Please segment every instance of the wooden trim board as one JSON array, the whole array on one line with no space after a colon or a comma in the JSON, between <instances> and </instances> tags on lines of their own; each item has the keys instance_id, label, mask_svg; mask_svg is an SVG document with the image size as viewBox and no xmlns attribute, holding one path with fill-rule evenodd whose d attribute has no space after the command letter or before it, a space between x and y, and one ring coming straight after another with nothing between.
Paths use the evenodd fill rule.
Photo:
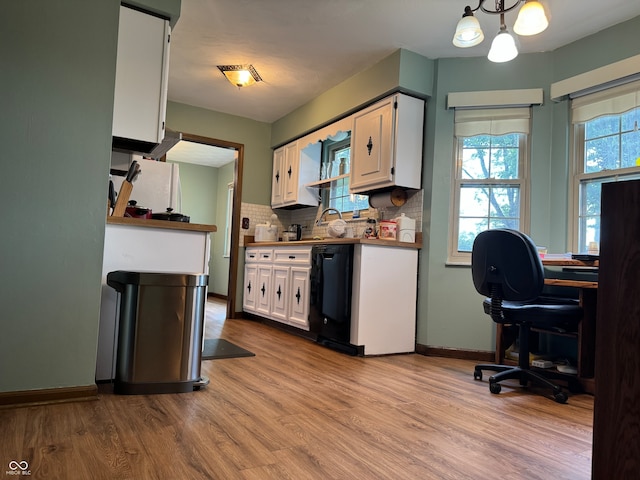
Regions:
<instances>
[{"instance_id":1,"label":"wooden trim board","mask_svg":"<svg viewBox=\"0 0 640 480\"><path fill-rule=\"evenodd\" d=\"M97 385L93 385L32 390L9 392L0 392L0 408L9 407L45 404L78 401L97 400L98 396L98 390Z\"/></svg>"}]
</instances>

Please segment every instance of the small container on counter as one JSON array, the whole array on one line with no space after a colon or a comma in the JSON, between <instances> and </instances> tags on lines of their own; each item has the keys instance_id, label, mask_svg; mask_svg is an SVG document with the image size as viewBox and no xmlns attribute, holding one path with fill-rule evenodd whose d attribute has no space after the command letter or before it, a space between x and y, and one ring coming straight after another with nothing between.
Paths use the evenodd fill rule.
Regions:
<instances>
[{"instance_id":1,"label":"small container on counter","mask_svg":"<svg viewBox=\"0 0 640 480\"><path fill-rule=\"evenodd\" d=\"M376 220L372 218L368 218L366 222L366 224L363 235L363 238L369 238L367 239L377 238L377 235Z\"/></svg>"},{"instance_id":2,"label":"small container on counter","mask_svg":"<svg viewBox=\"0 0 640 480\"><path fill-rule=\"evenodd\" d=\"M378 232L378 238L388 240L395 240L397 231L397 225L395 221L391 220L381 220L379 225Z\"/></svg>"},{"instance_id":3,"label":"small container on counter","mask_svg":"<svg viewBox=\"0 0 640 480\"><path fill-rule=\"evenodd\" d=\"M403 213L399 216L394 219L397 225L397 237L400 242L415 243L415 228L416 220L408 217Z\"/></svg>"}]
</instances>

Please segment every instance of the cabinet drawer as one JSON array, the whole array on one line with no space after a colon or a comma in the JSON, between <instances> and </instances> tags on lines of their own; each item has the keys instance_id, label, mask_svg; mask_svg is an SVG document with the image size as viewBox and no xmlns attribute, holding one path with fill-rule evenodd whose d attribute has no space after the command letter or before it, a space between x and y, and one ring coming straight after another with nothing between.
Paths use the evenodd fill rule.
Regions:
<instances>
[{"instance_id":1,"label":"cabinet drawer","mask_svg":"<svg viewBox=\"0 0 640 480\"><path fill-rule=\"evenodd\" d=\"M298 248L275 248L273 254L273 259L274 263L293 265L311 265L311 247L300 247Z\"/></svg>"},{"instance_id":2,"label":"cabinet drawer","mask_svg":"<svg viewBox=\"0 0 640 480\"><path fill-rule=\"evenodd\" d=\"M251 248L247 248L245 251L245 263L260 262L271 262L273 258L273 249Z\"/></svg>"}]
</instances>

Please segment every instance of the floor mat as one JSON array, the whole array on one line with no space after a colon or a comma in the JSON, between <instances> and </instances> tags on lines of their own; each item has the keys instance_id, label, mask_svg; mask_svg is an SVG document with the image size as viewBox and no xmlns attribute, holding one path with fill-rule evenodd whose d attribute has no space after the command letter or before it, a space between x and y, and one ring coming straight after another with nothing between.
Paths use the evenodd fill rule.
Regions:
<instances>
[{"instance_id":1,"label":"floor mat","mask_svg":"<svg viewBox=\"0 0 640 480\"><path fill-rule=\"evenodd\" d=\"M205 339L204 344L204 349L202 353L202 360L207 360L242 357L255 356L255 354L228 341L223 339Z\"/></svg>"}]
</instances>

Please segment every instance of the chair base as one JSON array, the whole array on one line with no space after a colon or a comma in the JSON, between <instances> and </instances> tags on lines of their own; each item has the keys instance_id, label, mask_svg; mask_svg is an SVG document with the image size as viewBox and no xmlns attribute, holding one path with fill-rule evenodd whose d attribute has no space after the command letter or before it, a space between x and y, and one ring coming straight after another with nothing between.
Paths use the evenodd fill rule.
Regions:
<instances>
[{"instance_id":1,"label":"chair base","mask_svg":"<svg viewBox=\"0 0 640 480\"><path fill-rule=\"evenodd\" d=\"M543 376L533 371L516 366L512 366L493 364L480 364L475 366L474 375L474 380L482 380L482 370L489 370L497 373L489 377L489 388L491 393L498 394L501 390L501 386L499 382L510 379L518 379L521 386L526 387L530 383L535 384L552 389L552 394L555 401L559 403L566 403L568 398L566 393L562 391L561 387L553 383Z\"/></svg>"}]
</instances>

